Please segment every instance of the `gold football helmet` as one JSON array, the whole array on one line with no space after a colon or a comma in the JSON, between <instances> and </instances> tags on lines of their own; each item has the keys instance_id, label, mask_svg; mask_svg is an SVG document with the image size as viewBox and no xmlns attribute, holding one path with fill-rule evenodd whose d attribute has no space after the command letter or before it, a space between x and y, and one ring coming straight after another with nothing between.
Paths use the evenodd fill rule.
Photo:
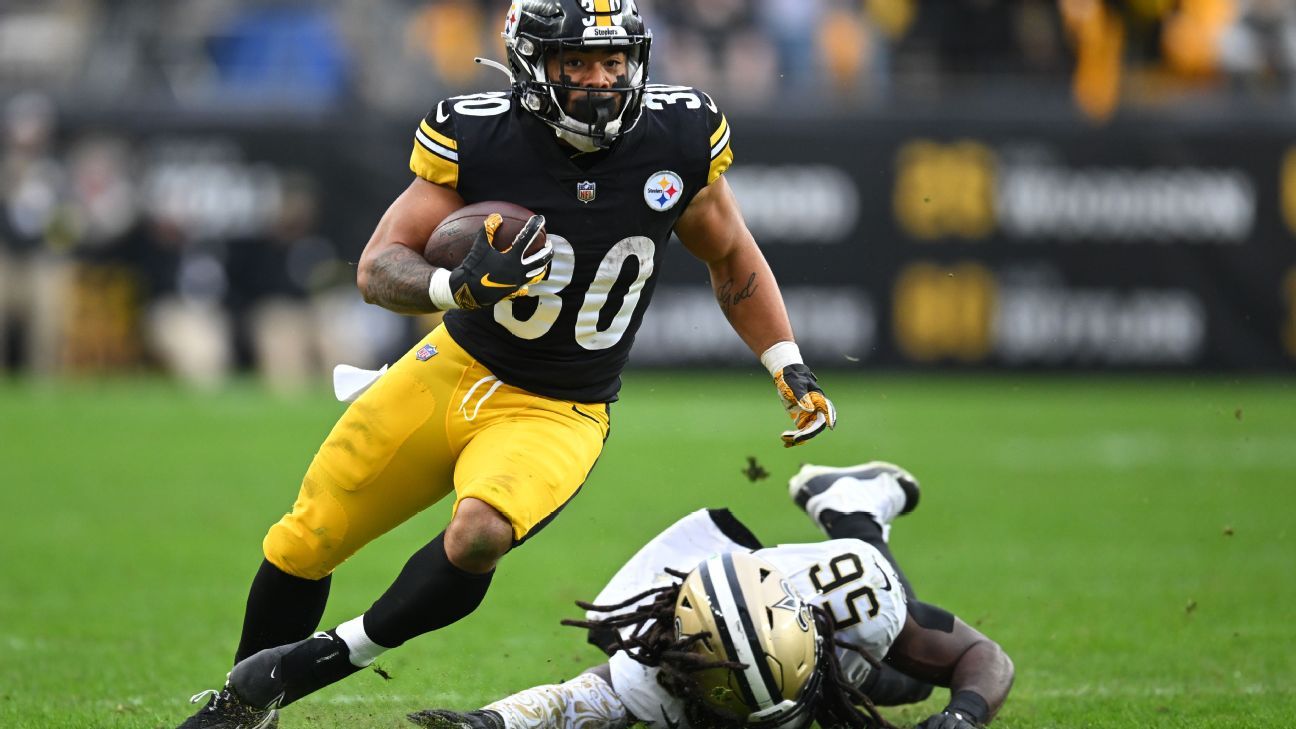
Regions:
<instances>
[{"instance_id":1,"label":"gold football helmet","mask_svg":"<svg viewBox=\"0 0 1296 729\"><path fill-rule=\"evenodd\" d=\"M703 700L723 714L741 718L745 726L763 729L792 729L808 724L812 717L811 705L819 693L822 644L809 608L776 567L747 553L735 553L709 558L689 574L683 582L675 607L675 626L678 637L706 633L706 637L694 643L692 649L709 661L740 663L743 669L711 668L696 673Z\"/></svg>"}]
</instances>

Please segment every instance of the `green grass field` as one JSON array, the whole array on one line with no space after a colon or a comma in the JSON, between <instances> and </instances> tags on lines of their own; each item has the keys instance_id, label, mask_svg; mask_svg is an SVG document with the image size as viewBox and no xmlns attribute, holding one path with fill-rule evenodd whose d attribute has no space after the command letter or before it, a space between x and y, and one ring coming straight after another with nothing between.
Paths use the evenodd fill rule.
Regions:
<instances>
[{"instance_id":1,"label":"green grass field","mask_svg":"<svg viewBox=\"0 0 1296 729\"><path fill-rule=\"evenodd\" d=\"M379 659L391 681L366 671L287 710L282 727L400 728L406 711L435 705L467 709L528 685L568 678L599 658L578 631L557 625L578 598L592 597L624 559L672 519L701 506L730 505L766 542L814 540L819 534L786 498L785 481L801 461L846 464L881 457L909 467L924 483L923 505L896 525L892 546L922 596L954 611L1000 642L1017 662L1017 683L997 727L1271 727L1291 725L1296 705L1296 381L1199 379L908 378L829 374L824 383L842 413L839 430L795 451L779 447L784 418L770 384L761 376L633 375L629 376L606 452L582 493L549 529L503 563L486 604L469 619ZM190 694L221 684L236 642L247 585L258 563L263 532L292 502L301 473L341 408L326 396L276 402L248 385L207 397L155 382L60 385L0 382L0 728L171 727L188 715ZM362 612L395 575L407 555L442 529L448 510L441 504L372 545L338 570L325 623L331 625ZM943 707L944 691L922 706L886 713L899 725ZM772 473L770 479L750 484L739 472L753 455Z\"/></svg>"}]
</instances>

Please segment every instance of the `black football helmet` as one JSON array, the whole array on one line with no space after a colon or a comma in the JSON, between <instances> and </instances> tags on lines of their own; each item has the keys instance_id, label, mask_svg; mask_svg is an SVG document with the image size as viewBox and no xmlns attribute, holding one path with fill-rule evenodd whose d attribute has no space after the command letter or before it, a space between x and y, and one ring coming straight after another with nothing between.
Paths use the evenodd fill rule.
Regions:
<instances>
[{"instance_id":1,"label":"black football helmet","mask_svg":"<svg viewBox=\"0 0 1296 729\"><path fill-rule=\"evenodd\" d=\"M514 0L507 15L504 33L507 60L513 79L513 93L523 108L554 128L559 138L586 152L608 148L619 135L630 130L640 117L649 64L651 34L645 27L634 0ZM565 52L618 49L626 54L626 73L618 77L614 86L597 94L586 94L584 102L571 109L567 109L571 92L583 90L565 75L550 79L545 61L556 56L562 69Z\"/></svg>"}]
</instances>

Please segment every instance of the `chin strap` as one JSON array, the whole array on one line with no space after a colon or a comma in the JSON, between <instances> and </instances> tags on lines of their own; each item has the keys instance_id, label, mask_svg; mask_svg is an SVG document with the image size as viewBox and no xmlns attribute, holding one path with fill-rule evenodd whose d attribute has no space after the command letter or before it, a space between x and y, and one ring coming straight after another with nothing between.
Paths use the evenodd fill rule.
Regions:
<instances>
[{"instance_id":1,"label":"chin strap","mask_svg":"<svg viewBox=\"0 0 1296 729\"><path fill-rule=\"evenodd\" d=\"M556 136L582 152L594 152L602 149L591 137L573 132L566 129L551 125L555 132Z\"/></svg>"}]
</instances>

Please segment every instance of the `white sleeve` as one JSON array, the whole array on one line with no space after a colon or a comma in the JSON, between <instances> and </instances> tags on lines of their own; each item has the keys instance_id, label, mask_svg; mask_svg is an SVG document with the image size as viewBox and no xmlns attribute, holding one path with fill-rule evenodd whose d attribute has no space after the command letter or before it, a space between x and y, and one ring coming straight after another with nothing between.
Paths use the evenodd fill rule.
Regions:
<instances>
[{"instance_id":1,"label":"white sleeve","mask_svg":"<svg viewBox=\"0 0 1296 729\"><path fill-rule=\"evenodd\" d=\"M627 655L624 651L619 651L609 659L613 687L631 716L635 719L655 729L686 729L690 726L685 716L683 702L666 691L656 680L659 669L643 665Z\"/></svg>"},{"instance_id":2,"label":"white sleeve","mask_svg":"<svg viewBox=\"0 0 1296 729\"><path fill-rule=\"evenodd\" d=\"M586 673L564 683L532 687L482 708L496 712L503 717L507 729L623 729L629 724L626 708L610 684L595 674Z\"/></svg>"}]
</instances>

